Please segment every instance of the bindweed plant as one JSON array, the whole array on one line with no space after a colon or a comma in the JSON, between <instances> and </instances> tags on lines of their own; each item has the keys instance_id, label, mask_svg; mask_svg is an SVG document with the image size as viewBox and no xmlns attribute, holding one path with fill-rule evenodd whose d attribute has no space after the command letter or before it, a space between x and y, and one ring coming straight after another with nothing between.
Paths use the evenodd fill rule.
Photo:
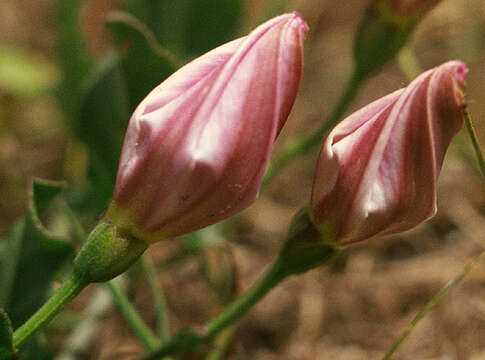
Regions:
<instances>
[{"instance_id":1,"label":"bindweed plant","mask_svg":"<svg viewBox=\"0 0 485 360\"><path fill-rule=\"evenodd\" d=\"M81 5L75 1L57 1L57 18L60 28L59 51L63 76L56 93L71 131L85 147L87 159L84 178L72 184L33 180L26 218L15 224L0 245L0 359L51 359L40 333L68 304L93 283L104 283L128 324L146 348L145 360L166 359L179 353L196 352L211 359L224 359L239 319L283 281L319 267L332 265L358 243L363 246L373 240L408 231L437 214L438 180L448 147L463 127L469 132L481 172L485 173L480 146L466 107L465 79L469 70L463 61L448 59L421 73L407 85L343 117L361 87L393 59L408 42L419 21L440 1L370 1L356 32L354 47L354 70L339 102L326 120L322 120L314 132L291 140L271 162L272 149L290 114L302 82L305 38L312 33L300 12L292 11L269 19L241 38L232 39L243 8L243 1L180 1L174 2L122 1L123 11L109 15L107 23L116 51L99 60L92 56L76 23ZM222 222L245 210L256 200L263 184L268 185L284 167L301 155L314 153L322 145L315 166L311 193L293 219L270 268L245 291L238 293L234 280L237 269L212 271L209 260L204 264L208 280L213 283L223 309L203 326L194 323L170 336L169 307L157 278L158 270L146 253L150 245L179 242L183 250L168 257L174 262L193 256L202 258L206 249L227 246ZM151 329L115 279L139 263L141 276L150 284L157 320L157 332ZM49 211L67 229L64 236L54 235L42 222ZM80 214L91 220L90 230L85 234ZM50 292L51 282L63 278L61 286ZM442 298L451 285L434 300L428 311ZM79 250L75 251L71 239L78 241ZM454 285L471 270L467 267ZM53 201L64 191L64 200ZM391 357L400 342L385 356Z\"/></svg>"}]
</instances>

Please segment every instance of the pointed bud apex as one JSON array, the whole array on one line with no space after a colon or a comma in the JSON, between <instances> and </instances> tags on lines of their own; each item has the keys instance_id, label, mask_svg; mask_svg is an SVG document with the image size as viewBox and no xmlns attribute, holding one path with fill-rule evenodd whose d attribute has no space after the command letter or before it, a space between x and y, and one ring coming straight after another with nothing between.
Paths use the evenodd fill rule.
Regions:
<instances>
[{"instance_id":1,"label":"pointed bud apex","mask_svg":"<svg viewBox=\"0 0 485 360\"><path fill-rule=\"evenodd\" d=\"M255 200L276 138L288 116L296 96L302 73L303 42L308 27L297 12L279 16L261 25L247 36L228 43L217 48L184 66L151 92L139 105L131 118L124 143L112 202L106 216L112 222L148 243L190 232L215 223L245 209Z\"/></svg>"},{"instance_id":2,"label":"pointed bud apex","mask_svg":"<svg viewBox=\"0 0 485 360\"><path fill-rule=\"evenodd\" d=\"M354 55L358 74L362 77L366 77L377 71L389 61L396 56L399 51L405 44L418 22L423 18L425 14L438 4L440 0L371 0L364 17L361 22L354 41Z\"/></svg>"},{"instance_id":3,"label":"pointed bud apex","mask_svg":"<svg viewBox=\"0 0 485 360\"><path fill-rule=\"evenodd\" d=\"M445 153L451 140L462 127L462 107L464 103L463 89L467 68L461 61L450 61L420 75L408 86L370 104L351 115L334 128L324 143L320 154L314 179L311 204L312 219L327 239L333 237L338 244L348 244L377 236L393 234L410 229L434 215L436 211L436 186Z\"/></svg>"}]
</instances>

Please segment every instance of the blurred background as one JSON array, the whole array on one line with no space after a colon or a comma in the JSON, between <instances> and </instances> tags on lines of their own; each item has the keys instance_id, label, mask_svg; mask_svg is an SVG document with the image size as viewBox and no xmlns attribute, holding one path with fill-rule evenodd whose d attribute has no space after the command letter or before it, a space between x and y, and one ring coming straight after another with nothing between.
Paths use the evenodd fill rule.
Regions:
<instances>
[{"instance_id":1,"label":"blurred background","mask_svg":"<svg viewBox=\"0 0 485 360\"><path fill-rule=\"evenodd\" d=\"M84 0L4 0L0 1L0 231L2 235L25 214L31 177L67 181L66 199L88 231L108 203L124 130L135 105L177 66L222 43L247 32L262 21L282 12L298 10L311 27L305 45L305 71L296 105L276 145L276 155L289 138L316 129L334 107L353 69L352 42L368 1L282 0L169 0ZM485 241L485 191L467 133L461 132L447 153L440 181L437 216L412 232L352 247L333 265L290 279L274 290L241 321L222 359L272 360L277 359L380 359L425 303L484 249ZM148 251L155 264L157 283L165 291L171 332L185 326L200 325L220 312L224 304L252 284L273 260L294 213L309 201L316 154L295 161L272 182L256 203L230 223L205 231L195 240L190 238L153 245ZM444 0L420 22L405 50L423 70L453 59L463 60L469 68L466 95L480 141L485 144L485 2L481 0ZM483 266L475 269L423 320L396 354L395 359L485 360L485 272ZM46 352L64 359L138 359L145 351L108 298L99 321L94 321L76 355L70 353L65 342L85 316L81 311L95 304L100 286L90 286L46 332ZM394 60L367 81L349 110L354 110L409 83L408 69ZM127 277L127 292L148 324L155 325L150 287L136 266ZM53 232L66 233L61 223L47 216L45 220ZM196 359L205 358L198 353L179 358Z\"/></svg>"}]
</instances>

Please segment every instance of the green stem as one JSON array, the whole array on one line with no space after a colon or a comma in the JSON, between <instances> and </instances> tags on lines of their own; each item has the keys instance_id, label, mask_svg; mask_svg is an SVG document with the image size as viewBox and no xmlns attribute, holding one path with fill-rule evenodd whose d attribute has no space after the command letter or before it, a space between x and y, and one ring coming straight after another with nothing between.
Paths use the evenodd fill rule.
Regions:
<instances>
[{"instance_id":1,"label":"green stem","mask_svg":"<svg viewBox=\"0 0 485 360\"><path fill-rule=\"evenodd\" d=\"M485 163L484 159L479 143L478 138L475 131L470 114L469 113L465 108L463 112L464 116L464 121L466 125L467 130L471 139L478 161L480 171L482 176L485 177Z\"/></svg>"},{"instance_id":2,"label":"green stem","mask_svg":"<svg viewBox=\"0 0 485 360\"><path fill-rule=\"evenodd\" d=\"M163 290L158 281L155 267L148 253L145 253L141 258L141 266L146 276L146 278L151 290L154 306L157 328L160 340L164 340L168 337L169 333L169 327L167 311L166 300L164 295Z\"/></svg>"},{"instance_id":3,"label":"green stem","mask_svg":"<svg viewBox=\"0 0 485 360\"><path fill-rule=\"evenodd\" d=\"M228 348L231 341L236 328L234 325L225 329L219 333L214 343L214 347L211 351L206 358L206 360L220 360L224 359Z\"/></svg>"},{"instance_id":4,"label":"green stem","mask_svg":"<svg viewBox=\"0 0 485 360\"><path fill-rule=\"evenodd\" d=\"M14 346L17 348L24 344L28 339L31 336L38 330L44 326L69 303L77 295L88 285L83 281L74 276L73 276L64 283L44 305L21 326L14 332L13 338Z\"/></svg>"},{"instance_id":5,"label":"green stem","mask_svg":"<svg viewBox=\"0 0 485 360\"><path fill-rule=\"evenodd\" d=\"M255 304L286 277L286 274L283 270L279 261L276 261L267 273L244 294L225 309L223 313L211 321L206 325L207 333L207 337L209 340L222 330L233 323L241 317Z\"/></svg>"},{"instance_id":6,"label":"green stem","mask_svg":"<svg viewBox=\"0 0 485 360\"><path fill-rule=\"evenodd\" d=\"M445 285L424 307L413 319L407 328L403 332L397 340L391 347L385 355L382 360L389 360L394 353L395 353L397 349L409 335L413 330L420 320L426 316L428 312L432 310L450 290L460 282L461 282L466 275L473 269L480 264L485 260L485 250L476 258L465 267L463 271Z\"/></svg>"},{"instance_id":7,"label":"green stem","mask_svg":"<svg viewBox=\"0 0 485 360\"><path fill-rule=\"evenodd\" d=\"M365 78L360 73L354 72L347 84L345 89L336 107L319 129L305 137L290 140L281 153L275 160L270 163L262 186L268 185L279 172L291 162L293 158L307 154L313 149L321 143L323 136L331 130L338 122L342 117L356 96L358 91L363 83Z\"/></svg>"},{"instance_id":8,"label":"green stem","mask_svg":"<svg viewBox=\"0 0 485 360\"><path fill-rule=\"evenodd\" d=\"M143 320L133 305L122 291L113 281L109 281L105 285L111 293L114 301L117 305L120 311L129 325L148 350L155 350L160 343L158 338L153 333Z\"/></svg>"},{"instance_id":9,"label":"green stem","mask_svg":"<svg viewBox=\"0 0 485 360\"><path fill-rule=\"evenodd\" d=\"M228 327L245 314L248 310L286 277L289 275L281 264L278 259L265 275L244 294L238 299L226 308L223 313L205 325L206 332L202 335L188 332L182 332L162 343L158 349L144 358L144 360L156 360L175 353L192 349L201 344L211 340L221 331Z\"/></svg>"}]
</instances>

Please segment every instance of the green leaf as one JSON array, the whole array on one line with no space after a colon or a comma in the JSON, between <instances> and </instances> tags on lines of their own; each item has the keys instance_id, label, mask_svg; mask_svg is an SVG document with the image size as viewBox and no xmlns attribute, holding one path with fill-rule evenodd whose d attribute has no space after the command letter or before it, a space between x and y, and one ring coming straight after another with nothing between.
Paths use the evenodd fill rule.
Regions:
<instances>
[{"instance_id":1,"label":"green leaf","mask_svg":"<svg viewBox=\"0 0 485 360\"><path fill-rule=\"evenodd\" d=\"M88 51L80 29L79 18L80 8L84 2L80 0L56 0L56 15L57 25L59 29L58 34L58 53L62 74L62 81L59 90L59 97L67 118L71 122L75 122L77 118L77 113L83 92L84 83L94 64L94 60Z\"/></svg>"},{"instance_id":2,"label":"green leaf","mask_svg":"<svg viewBox=\"0 0 485 360\"><path fill-rule=\"evenodd\" d=\"M9 298L15 277L22 241L24 230L24 221L17 221L11 228L3 237L3 238L0 242L0 285L0 307L5 307Z\"/></svg>"},{"instance_id":3,"label":"green leaf","mask_svg":"<svg viewBox=\"0 0 485 360\"><path fill-rule=\"evenodd\" d=\"M74 253L74 247L65 239L52 235L42 224L39 216L46 208L55 196L59 195L65 186L61 183L34 180L31 191L28 210L25 221L19 222L8 232L6 237L0 243L0 271L2 283L0 290L0 305L6 308L14 327L19 326L42 305L54 277L60 268ZM8 286L3 286L4 282Z\"/></svg>"},{"instance_id":4,"label":"green leaf","mask_svg":"<svg viewBox=\"0 0 485 360\"><path fill-rule=\"evenodd\" d=\"M152 29L159 42L171 50L184 57L189 57L201 54L221 44L234 38L238 23L243 9L243 0L188 0L166 1L140 0L124 0L126 8Z\"/></svg>"},{"instance_id":5,"label":"green leaf","mask_svg":"<svg viewBox=\"0 0 485 360\"><path fill-rule=\"evenodd\" d=\"M16 351L13 345L13 332L10 321L6 313L0 307L0 359L7 360L13 358L16 352Z\"/></svg>"},{"instance_id":6,"label":"green leaf","mask_svg":"<svg viewBox=\"0 0 485 360\"><path fill-rule=\"evenodd\" d=\"M189 52L195 54L201 54L217 46L234 38L240 16L242 12L242 1L236 0L198 0L191 3L188 28L185 39L186 45Z\"/></svg>"},{"instance_id":7,"label":"green leaf","mask_svg":"<svg viewBox=\"0 0 485 360\"><path fill-rule=\"evenodd\" d=\"M89 157L89 177L91 188L85 201L90 209L98 212L104 210L112 193L124 134L129 119L128 104L126 93L118 60L116 56L110 56L92 75L80 108L80 118L75 128L75 132L80 140L87 145Z\"/></svg>"},{"instance_id":8,"label":"green leaf","mask_svg":"<svg viewBox=\"0 0 485 360\"><path fill-rule=\"evenodd\" d=\"M117 12L110 15L107 22L108 27L117 47L121 60L121 65L130 101L130 112L133 111L140 101L154 88L177 69L181 65L176 57L158 43L153 33L142 23L130 14L122 12Z\"/></svg>"}]
</instances>

